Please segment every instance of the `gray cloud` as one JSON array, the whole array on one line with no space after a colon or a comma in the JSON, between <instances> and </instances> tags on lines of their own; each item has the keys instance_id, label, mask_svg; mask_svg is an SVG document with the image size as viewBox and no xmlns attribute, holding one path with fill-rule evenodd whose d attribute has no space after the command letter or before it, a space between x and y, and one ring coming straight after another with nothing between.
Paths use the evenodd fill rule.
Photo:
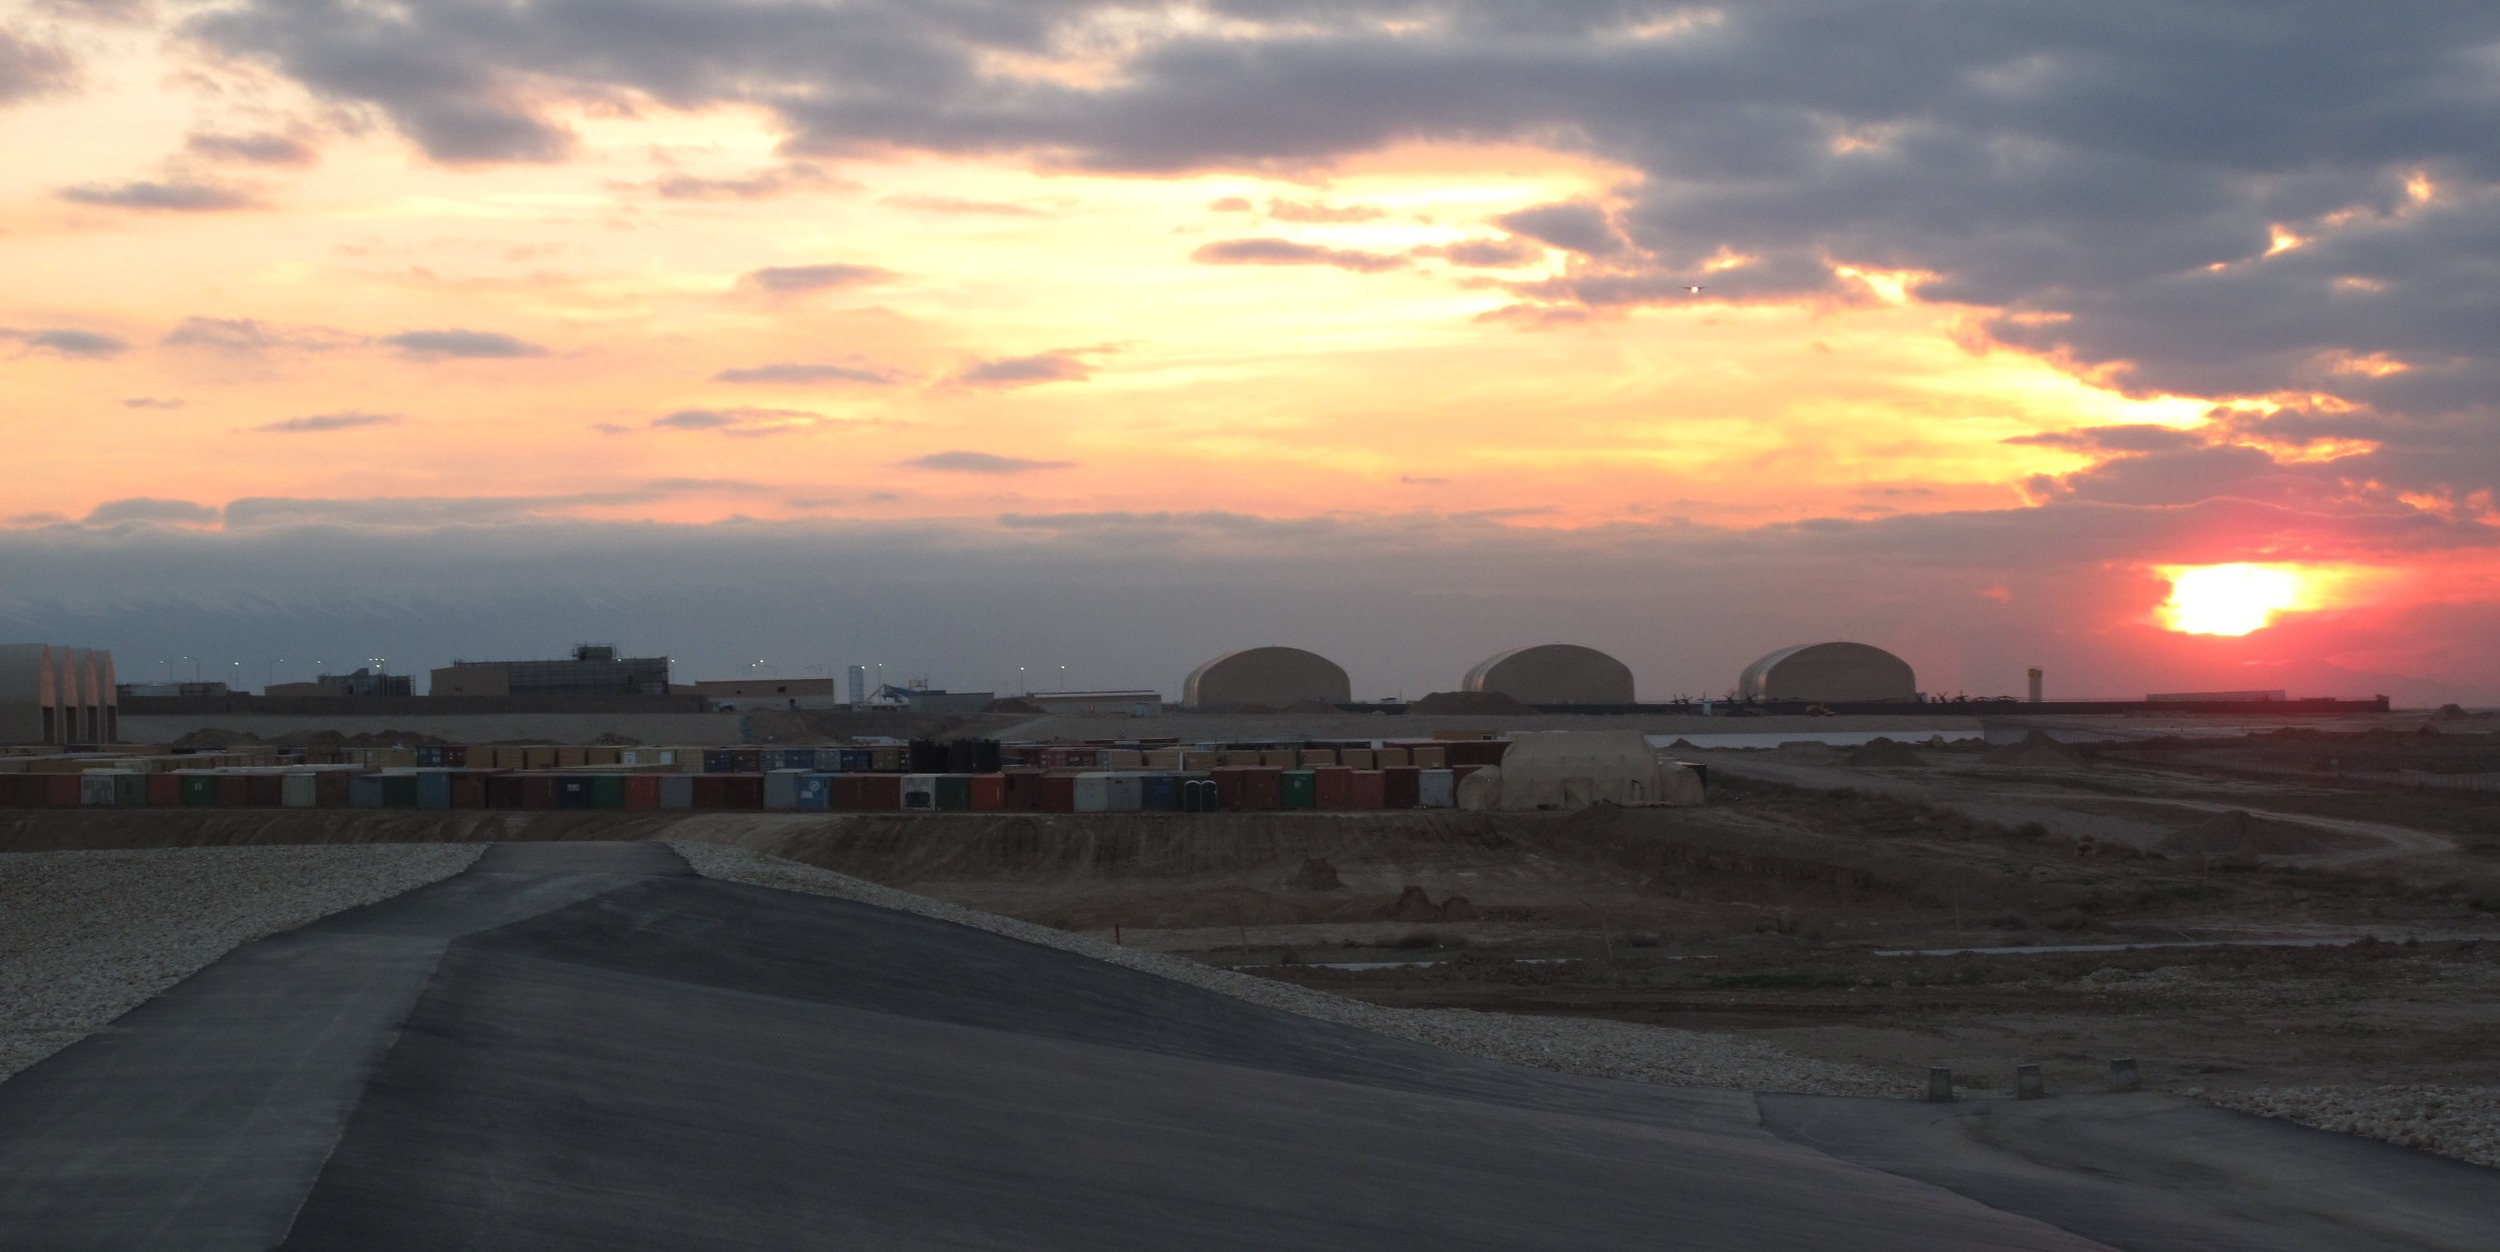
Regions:
<instances>
[{"instance_id":1,"label":"gray cloud","mask_svg":"<svg viewBox=\"0 0 2500 1252\"><path fill-rule=\"evenodd\" d=\"M285 351L324 351L355 344L360 340L343 332L319 328L278 327L254 319L191 316L176 325L160 342L166 346L183 347L240 356L253 356Z\"/></svg>"},{"instance_id":2,"label":"gray cloud","mask_svg":"<svg viewBox=\"0 0 2500 1252\"><path fill-rule=\"evenodd\" d=\"M0 341L14 341L24 344L29 351L42 351L64 357L79 359L104 359L119 355L131 347L127 342L117 337L100 333L73 329L24 330L0 327Z\"/></svg>"},{"instance_id":3,"label":"gray cloud","mask_svg":"<svg viewBox=\"0 0 2500 1252\"><path fill-rule=\"evenodd\" d=\"M61 199L75 203L157 212L225 212L259 207L259 201L246 191L217 184L178 179L166 181L141 180L117 184L92 184L61 189L56 193Z\"/></svg>"},{"instance_id":4,"label":"gray cloud","mask_svg":"<svg viewBox=\"0 0 2500 1252\"><path fill-rule=\"evenodd\" d=\"M653 420L650 425L654 429L685 431L708 431L741 438L765 437L795 432L823 422L820 415L809 411L750 407L723 409L687 409L675 411Z\"/></svg>"},{"instance_id":5,"label":"gray cloud","mask_svg":"<svg viewBox=\"0 0 2500 1252\"><path fill-rule=\"evenodd\" d=\"M1210 243L1193 250L1191 259L1203 264L1322 265L1361 272L1373 272L1403 267L1408 263L1400 256L1358 250L1336 249L1275 238L1243 238Z\"/></svg>"},{"instance_id":6,"label":"gray cloud","mask_svg":"<svg viewBox=\"0 0 2500 1252\"><path fill-rule=\"evenodd\" d=\"M952 450L929 454L901 462L906 467L945 472L991 475L1013 475L1036 471L1072 467L1072 462L1020 458L973 451Z\"/></svg>"},{"instance_id":7,"label":"gray cloud","mask_svg":"<svg viewBox=\"0 0 2500 1252\"><path fill-rule=\"evenodd\" d=\"M198 132L187 136L185 143L186 150L211 158L274 166L305 167L319 163L319 152L311 144L295 136L271 132L240 134Z\"/></svg>"},{"instance_id":8,"label":"gray cloud","mask_svg":"<svg viewBox=\"0 0 2500 1252\"><path fill-rule=\"evenodd\" d=\"M713 178L674 172L654 180L651 188L664 198L686 200L745 200L768 199L804 191L854 188L857 184L833 177L811 163L793 162L741 177Z\"/></svg>"},{"instance_id":9,"label":"gray cloud","mask_svg":"<svg viewBox=\"0 0 2500 1252\"><path fill-rule=\"evenodd\" d=\"M405 355L419 359L502 359L546 356L549 352L543 347L503 333L456 329L428 331L409 331L384 337L381 342L397 348Z\"/></svg>"},{"instance_id":10,"label":"gray cloud","mask_svg":"<svg viewBox=\"0 0 2500 1252\"><path fill-rule=\"evenodd\" d=\"M1561 248L1593 257L1609 257L1625 251L1626 245L1607 213L1597 206L1581 203L1558 203L1539 206L1495 218L1496 224L1515 233Z\"/></svg>"},{"instance_id":11,"label":"gray cloud","mask_svg":"<svg viewBox=\"0 0 2500 1252\"><path fill-rule=\"evenodd\" d=\"M1064 381L1083 381L1091 377L1092 367L1075 354L1062 351L1022 357L1000 358L980 361L955 375L953 381L970 386L988 388L1014 387Z\"/></svg>"},{"instance_id":12,"label":"gray cloud","mask_svg":"<svg viewBox=\"0 0 2500 1252\"><path fill-rule=\"evenodd\" d=\"M2204 446L2208 441L2201 432L2157 425L2121 425L2075 429L2013 437L2003 441L2014 445L2055 447L2079 451L2114 453L2135 453L2179 450Z\"/></svg>"},{"instance_id":13,"label":"gray cloud","mask_svg":"<svg viewBox=\"0 0 2500 1252\"><path fill-rule=\"evenodd\" d=\"M100 503L83 520L89 526L107 526L131 524L154 524L205 525L217 522L221 515L218 509L186 500L138 497Z\"/></svg>"},{"instance_id":14,"label":"gray cloud","mask_svg":"<svg viewBox=\"0 0 2500 1252\"><path fill-rule=\"evenodd\" d=\"M66 88L76 80L76 63L63 50L23 38L5 29L0 29L0 105Z\"/></svg>"},{"instance_id":15,"label":"gray cloud","mask_svg":"<svg viewBox=\"0 0 2500 1252\"><path fill-rule=\"evenodd\" d=\"M1441 257L1454 265L1489 268L1506 268L1526 265L1541 259L1544 255L1542 251L1514 239L1462 240L1453 244L1420 248L1415 251L1417 255Z\"/></svg>"},{"instance_id":16,"label":"gray cloud","mask_svg":"<svg viewBox=\"0 0 2500 1252\"><path fill-rule=\"evenodd\" d=\"M777 363L759 366L725 369L713 376L713 381L733 383L789 383L793 384L850 383L873 385L890 385L900 380L896 375L876 369L820 363Z\"/></svg>"},{"instance_id":17,"label":"gray cloud","mask_svg":"<svg viewBox=\"0 0 2500 1252\"><path fill-rule=\"evenodd\" d=\"M806 266L768 267L748 272L741 281L774 293L789 293L819 290L881 282L892 277L891 272L874 266L851 264L822 264Z\"/></svg>"},{"instance_id":18,"label":"gray cloud","mask_svg":"<svg viewBox=\"0 0 2500 1252\"><path fill-rule=\"evenodd\" d=\"M252 429L260 432L289 434L320 433L401 423L405 419L399 415L348 411L335 413L311 415L271 422Z\"/></svg>"},{"instance_id":19,"label":"gray cloud","mask_svg":"<svg viewBox=\"0 0 2500 1252\"><path fill-rule=\"evenodd\" d=\"M188 32L233 54L266 62L329 97L371 106L439 160L557 158L567 140L535 102L639 92L675 108L735 103L776 112L797 155L904 149L964 154L1028 153L1037 163L1105 171L1295 170L1413 140L1541 142L1632 169L1611 224L1592 206L1544 206L1511 219L1514 230L1592 258L1559 281L1520 288L1524 324L1689 297L1683 286L1714 255L1750 258L1711 275L1709 299L1858 298L1831 263L1919 274L1919 295L2011 311L1990 329L2001 342L2107 370L2131 389L2199 395L2329 394L2363 407L2350 424L2387 447L2358 474L2430 490L2488 490L2500 344L2500 127L2492 126L2500 10L2486 5L2372 7L2276 0L2163 0L2077 11L1972 0L1740 0L1702 12L1592 3L1426 0L1331 6L1216 0L1222 28L1149 30L1096 85L993 75L985 66L1056 55L1069 31L1111 9L1111 0L757 4L724 9L472 4L381 6L243 0L190 18ZM2308 242L2274 252L2278 225ZM2344 369L2355 358L2405 366ZM1653 38L1633 28L1670 17Z\"/></svg>"}]
</instances>

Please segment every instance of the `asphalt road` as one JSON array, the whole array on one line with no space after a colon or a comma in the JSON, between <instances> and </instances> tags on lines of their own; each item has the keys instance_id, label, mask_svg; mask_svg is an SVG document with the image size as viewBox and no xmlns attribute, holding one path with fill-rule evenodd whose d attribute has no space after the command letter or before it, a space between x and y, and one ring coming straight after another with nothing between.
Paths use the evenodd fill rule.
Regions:
<instances>
[{"instance_id":1,"label":"asphalt road","mask_svg":"<svg viewBox=\"0 0 2500 1252\"><path fill-rule=\"evenodd\" d=\"M466 875L245 947L99 1034L0 1084L0 1247L17 1248L350 1249L1231 1248L1464 1249L2007 1249L2307 1247L2320 1210L2386 1196L2413 1224L2355 1229L2424 1241L2333 1246L2495 1247L2444 1240L2458 1222L2500 1211L2500 1174L2252 1119L2269 1154L2217 1202L2180 1198L2183 1178L2107 1169L2137 1141L2173 1144L2173 1158L2246 1149L2227 1133L2188 1149L2175 1124L2082 1116L2086 1100L2043 1102L2071 1117L1998 1117L1882 1101L1785 1102L1548 1074L1386 1039L968 928L856 904L698 879L657 845L499 846ZM1966 1116L1986 1121L1990 1136L1953 1129Z\"/></svg>"}]
</instances>

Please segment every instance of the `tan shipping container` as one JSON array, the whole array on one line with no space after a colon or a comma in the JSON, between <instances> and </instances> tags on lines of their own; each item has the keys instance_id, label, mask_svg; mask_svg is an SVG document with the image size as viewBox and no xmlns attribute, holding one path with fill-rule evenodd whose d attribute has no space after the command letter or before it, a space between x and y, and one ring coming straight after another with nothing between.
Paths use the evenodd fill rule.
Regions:
<instances>
[{"instance_id":1,"label":"tan shipping container","mask_svg":"<svg viewBox=\"0 0 2500 1252\"><path fill-rule=\"evenodd\" d=\"M1301 750L1299 764L1305 767L1334 767L1339 764L1337 750L1314 748Z\"/></svg>"},{"instance_id":2,"label":"tan shipping container","mask_svg":"<svg viewBox=\"0 0 2500 1252\"><path fill-rule=\"evenodd\" d=\"M1439 769L1447 767L1447 754L1445 748L1438 746L1417 746L1411 750L1413 759L1412 763L1415 767L1427 769Z\"/></svg>"},{"instance_id":3,"label":"tan shipping container","mask_svg":"<svg viewBox=\"0 0 2500 1252\"><path fill-rule=\"evenodd\" d=\"M1111 749L1104 753L1104 768L1108 770L1139 770L1145 768L1145 753L1139 750Z\"/></svg>"},{"instance_id":4,"label":"tan shipping container","mask_svg":"<svg viewBox=\"0 0 2500 1252\"><path fill-rule=\"evenodd\" d=\"M1375 764L1375 752L1370 749L1344 749L1340 751L1341 764L1349 768L1360 770L1371 770L1379 767Z\"/></svg>"},{"instance_id":5,"label":"tan shipping container","mask_svg":"<svg viewBox=\"0 0 2500 1252\"><path fill-rule=\"evenodd\" d=\"M1402 747L1389 747L1373 751L1375 767L1383 769L1409 766L1413 764L1409 750Z\"/></svg>"}]
</instances>

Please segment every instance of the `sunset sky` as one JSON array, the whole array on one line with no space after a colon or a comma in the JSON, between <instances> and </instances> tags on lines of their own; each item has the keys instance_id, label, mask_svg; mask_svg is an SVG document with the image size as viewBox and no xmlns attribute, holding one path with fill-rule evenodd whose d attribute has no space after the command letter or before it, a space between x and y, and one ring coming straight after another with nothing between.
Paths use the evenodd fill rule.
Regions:
<instances>
[{"instance_id":1,"label":"sunset sky","mask_svg":"<svg viewBox=\"0 0 2500 1252\"><path fill-rule=\"evenodd\" d=\"M115 648L126 679L202 673L254 687L387 656L394 671L606 641L680 658L680 679L873 663L948 687L1161 686L1223 649L1286 642L1337 656L1364 697L1450 688L1474 660L1528 642L1581 641L1632 662L1645 699L1723 691L1752 656L1794 642L1851 637L1899 651L1934 692L2009 693L2042 664L2053 696L2129 696L2190 686L2499 703L2500 8L2455 5L1850 3L1088 3L1081 0L235 0L0 0L0 518L0 635Z\"/></svg>"}]
</instances>

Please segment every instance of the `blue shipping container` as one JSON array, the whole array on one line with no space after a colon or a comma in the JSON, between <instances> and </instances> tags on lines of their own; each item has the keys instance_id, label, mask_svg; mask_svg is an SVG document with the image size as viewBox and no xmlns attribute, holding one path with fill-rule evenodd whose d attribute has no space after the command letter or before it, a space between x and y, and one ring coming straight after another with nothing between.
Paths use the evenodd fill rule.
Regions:
<instances>
[{"instance_id":1,"label":"blue shipping container","mask_svg":"<svg viewBox=\"0 0 2500 1252\"><path fill-rule=\"evenodd\" d=\"M448 810L451 806L451 772L447 770L421 770L416 776L416 805L422 809Z\"/></svg>"},{"instance_id":2,"label":"blue shipping container","mask_svg":"<svg viewBox=\"0 0 2500 1252\"><path fill-rule=\"evenodd\" d=\"M873 750L865 748L843 748L836 751L839 771L847 773L858 772L872 772L875 768Z\"/></svg>"},{"instance_id":3,"label":"blue shipping container","mask_svg":"<svg viewBox=\"0 0 2500 1252\"><path fill-rule=\"evenodd\" d=\"M1181 777L1170 774L1148 774L1141 781L1141 808L1151 811L1179 811L1181 807Z\"/></svg>"},{"instance_id":4,"label":"blue shipping container","mask_svg":"<svg viewBox=\"0 0 2500 1252\"><path fill-rule=\"evenodd\" d=\"M835 774L817 772L803 775L798 782L795 807L801 811L827 811L830 807L832 784Z\"/></svg>"},{"instance_id":5,"label":"blue shipping container","mask_svg":"<svg viewBox=\"0 0 2500 1252\"><path fill-rule=\"evenodd\" d=\"M556 796L556 806L561 809L584 809L592 807L592 779L586 776L568 775L557 779Z\"/></svg>"}]
</instances>

